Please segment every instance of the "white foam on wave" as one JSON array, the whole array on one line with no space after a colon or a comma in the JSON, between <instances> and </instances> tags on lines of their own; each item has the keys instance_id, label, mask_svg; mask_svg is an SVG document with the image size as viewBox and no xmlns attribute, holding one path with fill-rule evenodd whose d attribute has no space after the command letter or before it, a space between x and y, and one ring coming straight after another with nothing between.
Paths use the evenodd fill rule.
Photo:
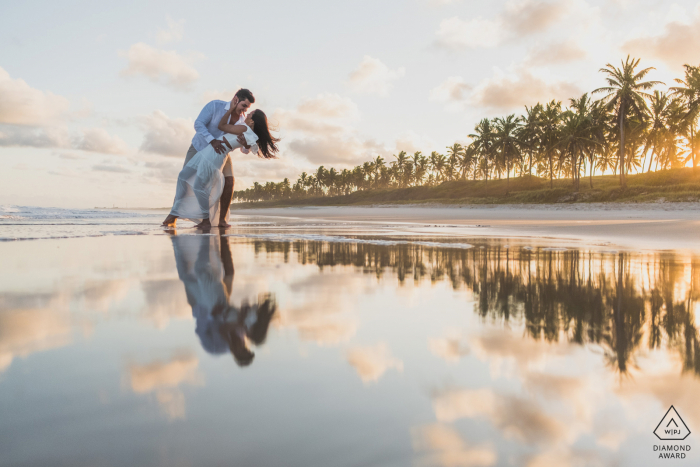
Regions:
<instances>
[{"instance_id":1,"label":"white foam on wave","mask_svg":"<svg viewBox=\"0 0 700 467\"><path fill-rule=\"evenodd\" d=\"M224 234L228 237L263 239L273 241L287 242L298 240L317 241L341 243L352 243L382 245L397 245L406 244L423 246L428 247L451 248L468 249L473 247L473 245L465 243L435 242L423 241L395 240L369 239L313 234Z\"/></svg>"},{"instance_id":2,"label":"white foam on wave","mask_svg":"<svg viewBox=\"0 0 700 467\"><path fill-rule=\"evenodd\" d=\"M149 232L139 231L124 231L93 232L70 234L62 234L38 236L26 237L19 236L15 237L0 237L0 242L26 241L33 240L58 240L63 239L86 238L112 236L141 235L149 235Z\"/></svg>"},{"instance_id":3,"label":"white foam on wave","mask_svg":"<svg viewBox=\"0 0 700 467\"><path fill-rule=\"evenodd\" d=\"M78 220L101 219L114 219L157 216L160 214L128 212L106 209L74 209L45 207L6 205L0 206L0 219L9 220L24 220L28 221L51 220Z\"/></svg>"}]
</instances>

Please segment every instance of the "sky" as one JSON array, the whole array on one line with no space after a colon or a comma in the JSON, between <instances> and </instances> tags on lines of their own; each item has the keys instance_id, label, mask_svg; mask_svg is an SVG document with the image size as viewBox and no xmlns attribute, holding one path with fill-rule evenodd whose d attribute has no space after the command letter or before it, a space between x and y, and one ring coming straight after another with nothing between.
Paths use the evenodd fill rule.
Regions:
<instances>
[{"instance_id":1,"label":"sky","mask_svg":"<svg viewBox=\"0 0 700 467\"><path fill-rule=\"evenodd\" d=\"M264 110L282 142L279 159L263 160L236 151L232 155L237 191L255 182L295 180L302 171L313 172L318 166L348 168L380 155L390 162L399 151L445 152L445 146L466 141L479 119L524 113L524 106L556 99L568 104L568 99L605 85L600 69L608 63L616 65L629 54L641 59L641 67L655 67L648 77L671 86L675 77L682 77L684 63L700 64L700 2L548 0L471 1L467 0L314 0L198 1L136 1L105 2L55 1L3 2L0 27L0 204L89 208L99 206L140 207L170 207L176 180L194 132L193 123L203 105L213 99L230 100L237 89L245 86L256 95L255 107Z\"/></svg>"}]
</instances>

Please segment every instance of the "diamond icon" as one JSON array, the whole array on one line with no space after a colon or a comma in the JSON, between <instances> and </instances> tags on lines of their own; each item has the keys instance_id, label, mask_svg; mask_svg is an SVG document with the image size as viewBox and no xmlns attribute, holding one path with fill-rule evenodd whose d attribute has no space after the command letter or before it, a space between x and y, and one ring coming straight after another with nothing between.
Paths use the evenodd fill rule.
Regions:
<instances>
[{"instance_id":1,"label":"diamond icon","mask_svg":"<svg viewBox=\"0 0 700 467\"><path fill-rule=\"evenodd\" d=\"M654 434L661 440L683 440L691 433L687 426L673 406L671 406L655 429Z\"/></svg>"}]
</instances>

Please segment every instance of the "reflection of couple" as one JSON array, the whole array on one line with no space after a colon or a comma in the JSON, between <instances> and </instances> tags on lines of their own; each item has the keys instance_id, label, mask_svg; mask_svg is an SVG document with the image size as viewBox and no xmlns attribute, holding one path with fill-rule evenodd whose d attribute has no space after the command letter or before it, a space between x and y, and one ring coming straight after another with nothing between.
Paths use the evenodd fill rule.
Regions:
<instances>
[{"instance_id":1,"label":"reflection of couple","mask_svg":"<svg viewBox=\"0 0 700 467\"><path fill-rule=\"evenodd\" d=\"M277 152L277 139L270 134L266 116L262 110L256 109L246 117L246 112L255 99L248 89L240 89L235 95L231 102L216 100L209 102L203 109L194 124L196 132L185 158L185 162L177 180L175 199L170 213L162 224L166 226L174 226L178 218L188 219L197 223L197 228L209 228L215 222L220 227L229 227L228 214L233 193L234 181L233 172L229 153L236 149L241 149L245 154L251 152L263 158L273 158Z\"/></svg>"},{"instance_id":2,"label":"reflection of couple","mask_svg":"<svg viewBox=\"0 0 700 467\"><path fill-rule=\"evenodd\" d=\"M252 362L254 355L248 345L248 341L258 346L264 343L270 323L276 309L274 300L269 294L259 297L258 302L251 304L245 301L239 306L233 306L229 303L234 277L234 267L227 237L216 235L173 235L172 239L179 278L185 286L186 295L196 322L196 332L200 339L202 347L209 353L220 354L230 351L238 365L245 366Z\"/></svg>"}]
</instances>

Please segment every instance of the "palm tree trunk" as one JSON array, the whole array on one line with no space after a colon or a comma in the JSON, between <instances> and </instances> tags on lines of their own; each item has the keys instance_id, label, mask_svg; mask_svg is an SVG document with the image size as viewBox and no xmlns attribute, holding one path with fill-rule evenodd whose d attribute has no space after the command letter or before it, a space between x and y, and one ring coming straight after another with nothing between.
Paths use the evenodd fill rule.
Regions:
<instances>
[{"instance_id":1,"label":"palm tree trunk","mask_svg":"<svg viewBox=\"0 0 700 467\"><path fill-rule=\"evenodd\" d=\"M647 153L650 142L650 138L647 138L644 149L643 150L644 157L644 161L642 164L641 171L643 174L643 169L646 164Z\"/></svg>"},{"instance_id":2,"label":"palm tree trunk","mask_svg":"<svg viewBox=\"0 0 700 467\"><path fill-rule=\"evenodd\" d=\"M591 167L590 168L590 175L589 180L590 184L590 188L593 188L592 179L594 168L594 164L592 156L589 160L590 160Z\"/></svg>"},{"instance_id":3,"label":"palm tree trunk","mask_svg":"<svg viewBox=\"0 0 700 467\"><path fill-rule=\"evenodd\" d=\"M647 173L650 173L651 171L651 167L654 159L654 155L656 151L656 144L654 143L652 147L650 156L649 167Z\"/></svg>"},{"instance_id":4,"label":"palm tree trunk","mask_svg":"<svg viewBox=\"0 0 700 467\"><path fill-rule=\"evenodd\" d=\"M549 160L549 164L550 180L550 189L553 188L553 173L552 158L551 149L550 152L548 156Z\"/></svg>"},{"instance_id":5,"label":"palm tree trunk","mask_svg":"<svg viewBox=\"0 0 700 467\"><path fill-rule=\"evenodd\" d=\"M509 181L510 169L508 161L506 161L507 179L507 191L509 187Z\"/></svg>"},{"instance_id":6,"label":"palm tree trunk","mask_svg":"<svg viewBox=\"0 0 700 467\"><path fill-rule=\"evenodd\" d=\"M627 187L626 186L625 173L625 138L624 125L625 121L624 116L624 107L622 104L620 107L620 165L620 183L623 188Z\"/></svg>"},{"instance_id":7,"label":"palm tree trunk","mask_svg":"<svg viewBox=\"0 0 700 467\"><path fill-rule=\"evenodd\" d=\"M692 168L694 172L696 169L695 152L694 131L694 122L691 121L690 132L691 151L692 161Z\"/></svg>"}]
</instances>

